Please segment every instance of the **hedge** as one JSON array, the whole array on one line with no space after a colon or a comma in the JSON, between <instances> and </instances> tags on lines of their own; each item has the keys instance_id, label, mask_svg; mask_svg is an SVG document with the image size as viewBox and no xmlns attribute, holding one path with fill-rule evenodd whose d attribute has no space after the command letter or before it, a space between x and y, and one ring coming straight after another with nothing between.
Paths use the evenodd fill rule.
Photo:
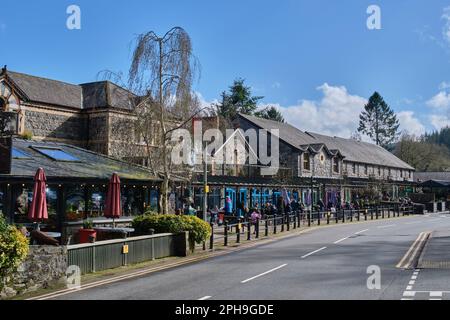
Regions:
<instances>
[{"instance_id":1,"label":"hedge","mask_svg":"<svg viewBox=\"0 0 450 320\"><path fill-rule=\"evenodd\" d=\"M209 224L195 216L175 215L146 214L137 217L133 220L132 225L136 233L141 234L149 234L151 228L157 233L177 233L187 231L189 232L190 247L193 252L196 243L200 244L207 240L211 233L211 228Z\"/></svg>"}]
</instances>

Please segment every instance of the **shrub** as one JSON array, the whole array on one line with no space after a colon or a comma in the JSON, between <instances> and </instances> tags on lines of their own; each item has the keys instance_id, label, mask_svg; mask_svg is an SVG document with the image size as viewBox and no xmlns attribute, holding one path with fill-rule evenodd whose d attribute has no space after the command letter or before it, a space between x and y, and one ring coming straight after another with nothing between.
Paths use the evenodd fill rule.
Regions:
<instances>
[{"instance_id":1,"label":"shrub","mask_svg":"<svg viewBox=\"0 0 450 320\"><path fill-rule=\"evenodd\" d=\"M187 231L189 232L190 247L193 252L196 243L201 243L207 240L211 233L210 225L206 222L194 216L161 215L157 214L146 214L137 217L133 220L132 225L136 232L140 234L149 234L150 229L154 229L155 233L177 233Z\"/></svg>"},{"instance_id":2,"label":"shrub","mask_svg":"<svg viewBox=\"0 0 450 320\"><path fill-rule=\"evenodd\" d=\"M20 264L26 257L28 253L28 241L26 237L14 226L7 224L2 215L0 215L0 279L5 279L7 276L16 271L17 268ZM0 288L4 284L0 281Z\"/></svg>"},{"instance_id":3,"label":"shrub","mask_svg":"<svg viewBox=\"0 0 450 320\"><path fill-rule=\"evenodd\" d=\"M27 140L32 140L33 136L33 133L31 132L32 131L26 130L20 135L22 139Z\"/></svg>"}]
</instances>

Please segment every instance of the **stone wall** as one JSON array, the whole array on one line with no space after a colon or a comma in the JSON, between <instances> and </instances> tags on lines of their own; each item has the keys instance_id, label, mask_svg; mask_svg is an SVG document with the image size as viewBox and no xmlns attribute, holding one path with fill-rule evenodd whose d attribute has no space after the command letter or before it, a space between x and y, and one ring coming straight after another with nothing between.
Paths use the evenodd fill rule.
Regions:
<instances>
[{"instance_id":1,"label":"stone wall","mask_svg":"<svg viewBox=\"0 0 450 320\"><path fill-rule=\"evenodd\" d=\"M86 118L76 113L70 113L52 112L47 110L37 111L33 108L27 108L25 111L24 129L32 133L34 137L45 139L63 140L74 144L83 146L87 138L87 132L86 127L87 123Z\"/></svg>"},{"instance_id":2,"label":"stone wall","mask_svg":"<svg viewBox=\"0 0 450 320\"><path fill-rule=\"evenodd\" d=\"M28 256L15 273L6 280L7 284L0 292L0 299L10 298L16 295L35 291L41 288L46 288L55 284L60 281L64 281L67 267L67 251L66 247L43 246L29 246L30 250Z\"/></svg>"}]
</instances>

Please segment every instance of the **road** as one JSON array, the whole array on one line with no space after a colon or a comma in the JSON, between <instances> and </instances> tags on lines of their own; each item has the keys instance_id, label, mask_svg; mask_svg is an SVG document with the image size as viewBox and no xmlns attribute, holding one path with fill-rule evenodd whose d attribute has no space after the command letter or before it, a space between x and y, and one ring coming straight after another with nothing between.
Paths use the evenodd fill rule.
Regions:
<instances>
[{"instance_id":1,"label":"road","mask_svg":"<svg viewBox=\"0 0 450 320\"><path fill-rule=\"evenodd\" d=\"M272 299L276 300L303 299L395 299L450 299L450 278L448 270L406 270L395 268L421 232L450 228L450 215L432 215L428 216L418 216L365 222L320 228L307 233L221 256L148 275L54 297L56 299L107 300L111 299L126 300L159 300L163 299L190 300L208 299L231 300L257 300ZM369 265L380 267L380 288L370 290L367 285ZM414 296L408 295L409 290L418 291Z\"/></svg>"}]
</instances>

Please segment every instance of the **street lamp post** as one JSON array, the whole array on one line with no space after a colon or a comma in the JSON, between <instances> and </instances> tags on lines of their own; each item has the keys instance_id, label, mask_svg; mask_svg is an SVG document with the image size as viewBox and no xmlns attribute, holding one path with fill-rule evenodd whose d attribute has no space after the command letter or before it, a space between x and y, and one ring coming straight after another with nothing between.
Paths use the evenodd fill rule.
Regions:
<instances>
[{"instance_id":1,"label":"street lamp post","mask_svg":"<svg viewBox=\"0 0 450 320\"><path fill-rule=\"evenodd\" d=\"M207 167L208 163L207 162L207 149L205 146L205 150L203 160L204 164L203 181L203 195L204 193L203 202L203 220L206 221L207 221L207 215L208 197L209 189L208 184L208 180L207 173L208 175Z\"/></svg>"}]
</instances>

